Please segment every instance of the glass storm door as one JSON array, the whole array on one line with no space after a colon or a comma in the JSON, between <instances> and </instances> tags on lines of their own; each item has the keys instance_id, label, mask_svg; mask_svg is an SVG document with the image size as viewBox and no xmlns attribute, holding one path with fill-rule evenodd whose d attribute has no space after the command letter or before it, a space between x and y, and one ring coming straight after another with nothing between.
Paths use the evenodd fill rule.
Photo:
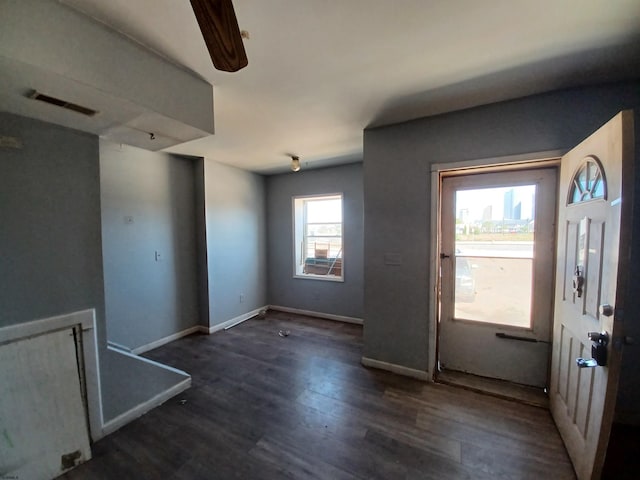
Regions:
<instances>
[{"instance_id":1,"label":"glass storm door","mask_svg":"<svg viewBox=\"0 0 640 480\"><path fill-rule=\"evenodd\" d=\"M441 193L441 296L439 334L439 360L441 368L538 387L547 386L553 308L553 271L555 251L556 168L539 169L443 177Z\"/></svg>"}]
</instances>

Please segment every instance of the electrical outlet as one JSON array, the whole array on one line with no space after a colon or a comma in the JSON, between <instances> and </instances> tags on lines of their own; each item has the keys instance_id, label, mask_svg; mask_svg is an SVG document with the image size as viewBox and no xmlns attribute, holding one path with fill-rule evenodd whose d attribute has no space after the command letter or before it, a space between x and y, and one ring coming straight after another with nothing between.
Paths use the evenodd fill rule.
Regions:
<instances>
[{"instance_id":1,"label":"electrical outlet","mask_svg":"<svg viewBox=\"0 0 640 480\"><path fill-rule=\"evenodd\" d=\"M156 262L160 262L162 260L162 256L160 252L159 251L155 251L155 260Z\"/></svg>"},{"instance_id":2,"label":"electrical outlet","mask_svg":"<svg viewBox=\"0 0 640 480\"><path fill-rule=\"evenodd\" d=\"M132 224L134 223L134 219L133 216L124 216L124 223L127 224Z\"/></svg>"},{"instance_id":3,"label":"electrical outlet","mask_svg":"<svg viewBox=\"0 0 640 480\"><path fill-rule=\"evenodd\" d=\"M240 294L239 298L239 302L242 303L244 302L245 295L243 293L241 294Z\"/></svg>"}]
</instances>

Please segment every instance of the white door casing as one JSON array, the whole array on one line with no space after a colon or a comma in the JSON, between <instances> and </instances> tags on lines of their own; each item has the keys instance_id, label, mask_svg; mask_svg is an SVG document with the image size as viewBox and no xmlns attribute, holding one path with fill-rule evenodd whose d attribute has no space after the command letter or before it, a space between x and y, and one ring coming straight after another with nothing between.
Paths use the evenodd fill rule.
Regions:
<instances>
[{"instance_id":1,"label":"white door casing","mask_svg":"<svg viewBox=\"0 0 640 480\"><path fill-rule=\"evenodd\" d=\"M558 204L558 232L553 346L550 390L551 411L580 480L600 478L614 412L621 357L622 341L621 325L631 246L630 238L633 177L633 112L626 111L619 114L562 158ZM576 357L591 359L592 342L587 332L607 332L610 338L607 347L607 365L590 368L578 368Z\"/></svg>"}]
</instances>

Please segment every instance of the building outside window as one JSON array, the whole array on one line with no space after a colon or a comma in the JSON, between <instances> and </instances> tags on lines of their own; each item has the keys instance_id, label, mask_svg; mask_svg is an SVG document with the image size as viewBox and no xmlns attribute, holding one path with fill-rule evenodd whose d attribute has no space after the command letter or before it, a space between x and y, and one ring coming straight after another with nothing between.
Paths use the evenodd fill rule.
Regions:
<instances>
[{"instance_id":1,"label":"building outside window","mask_svg":"<svg viewBox=\"0 0 640 480\"><path fill-rule=\"evenodd\" d=\"M342 198L342 194L329 194L314 196L301 196L293 198L294 232L294 277L310 278L339 281L343 280L344 272L344 264Z\"/></svg>"}]
</instances>

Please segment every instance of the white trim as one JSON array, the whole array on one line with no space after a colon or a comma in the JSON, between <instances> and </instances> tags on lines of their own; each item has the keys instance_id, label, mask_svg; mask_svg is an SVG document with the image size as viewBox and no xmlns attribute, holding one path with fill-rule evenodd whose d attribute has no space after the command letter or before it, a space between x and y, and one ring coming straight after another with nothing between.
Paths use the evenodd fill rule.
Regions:
<instances>
[{"instance_id":1,"label":"white trim","mask_svg":"<svg viewBox=\"0 0 640 480\"><path fill-rule=\"evenodd\" d=\"M267 310L269 307L265 305L256 309L223 322L209 327L205 327L201 326L200 329L203 333L211 334L221 330L226 330L243 322L258 315L262 310Z\"/></svg>"},{"instance_id":2,"label":"white trim","mask_svg":"<svg viewBox=\"0 0 640 480\"><path fill-rule=\"evenodd\" d=\"M340 282L344 283L344 278L335 276L324 275L308 274L294 274L293 278L297 279L314 280Z\"/></svg>"},{"instance_id":3,"label":"white trim","mask_svg":"<svg viewBox=\"0 0 640 480\"><path fill-rule=\"evenodd\" d=\"M344 282L345 264L345 233L344 210L344 192L336 192L332 193L321 193L305 195L292 195L292 227L293 279L308 279L325 281ZM333 276L333 279L326 276L310 274L305 274L301 271L304 269L303 265L306 254L300 248L300 239L305 245L305 233L304 233L306 222L306 208L296 207L297 200L301 200L303 203L309 200L317 200L319 201L332 198L340 199L341 205L341 257L342 262L341 273L339 277ZM297 238L300 229L302 231L300 234L302 238ZM300 266L300 271L297 270Z\"/></svg>"},{"instance_id":4,"label":"white trim","mask_svg":"<svg viewBox=\"0 0 640 480\"><path fill-rule=\"evenodd\" d=\"M510 155L499 157L492 157L455 162L441 163L435 163L431 164L431 172L438 172L456 170L463 170L469 168L476 168L496 166L512 166L517 167L518 164L529 163L535 166L535 163L558 159L566 153L566 150L549 150L538 152L514 155Z\"/></svg>"},{"instance_id":5,"label":"white trim","mask_svg":"<svg viewBox=\"0 0 640 480\"><path fill-rule=\"evenodd\" d=\"M83 331L89 330L95 327L94 311L91 309L36 320L7 326L0 329L0 344L9 343L26 338L43 334L58 330L64 329L78 325L82 325Z\"/></svg>"},{"instance_id":6,"label":"white trim","mask_svg":"<svg viewBox=\"0 0 640 480\"><path fill-rule=\"evenodd\" d=\"M141 346L131 349L125 346L120 345L113 342L109 342L109 348L123 354L129 353L136 356L174 341L197 332L207 334L211 334L221 330L227 330L257 315L262 311L270 308L266 305L218 324L209 327L201 325L197 325Z\"/></svg>"},{"instance_id":7,"label":"white trim","mask_svg":"<svg viewBox=\"0 0 640 480\"><path fill-rule=\"evenodd\" d=\"M439 237L438 233L440 220L440 171L432 171L431 176L431 202L430 249L430 264L431 266L429 274L429 302L430 307L429 312L428 337L428 368L430 372L436 372L438 367L437 363L438 359L437 342L438 333L437 328L439 305L438 290L439 292L439 268L434 268L440 265L439 260L440 249L439 246ZM431 377L430 381L435 381Z\"/></svg>"},{"instance_id":8,"label":"white trim","mask_svg":"<svg viewBox=\"0 0 640 480\"><path fill-rule=\"evenodd\" d=\"M347 323L363 325L363 319L354 317L344 316L331 314L312 311L293 308L281 306L271 305L270 304L269 309L283 312L303 315L320 318L336 321Z\"/></svg>"},{"instance_id":9,"label":"white trim","mask_svg":"<svg viewBox=\"0 0 640 480\"><path fill-rule=\"evenodd\" d=\"M126 352L130 352L132 351L130 347L112 341L108 341L107 343L108 347L111 347L116 350Z\"/></svg>"},{"instance_id":10,"label":"white trim","mask_svg":"<svg viewBox=\"0 0 640 480\"><path fill-rule=\"evenodd\" d=\"M108 346L107 349L119 355L123 355L174 373L185 376L184 379L175 385L127 411L108 421L102 425L101 434L101 438L110 434L132 421L136 419L175 396L189 388L192 381L190 375L183 371L141 356L129 352L123 351L115 347Z\"/></svg>"},{"instance_id":11,"label":"white trim","mask_svg":"<svg viewBox=\"0 0 640 480\"><path fill-rule=\"evenodd\" d=\"M155 361L138 355L133 353L122 351L116 348L108 346L108 350L112 351L120 355L126 356L137 360L146 363L150 364L163 369L171 371L175 373L190 377L188 373L170 366Z\"/></svg>"},{"instance_id":12,"label":"white trim","mask_svg":"<svg viewBox=\"0 0 640 480\"><path fill-rule=\"evenodd\" d=\"M149 351L164 345L178 339L192 334L201 331L201 325L197 325L154 341L144 345L129 350L132 354L138 355ZM122 348L119 344L112 344L120 350L125 350L126 352L127 347ZM111 344L113 342L108 342Z\"/></svg>"},{"instance_id":13,"label":"white trim","mask_svg":"<svg viewBox=\"0 0 640 480\"><path fill-rule=\"evenodd\" d=\"M373 359L366 357L362 357L361 362L364 366L388 371L397 374L413 378L424 381L430 381L431 379L428 372L414 369L403 366Z\"/></svg>"},{"instance_id":14,"label":"white trim","mask_svg":"<svg viewBox=\"0 0 640 480\"><path fill-rule=\"evenodd\" d=\"M109 435L130 422L136 419L187 389L191 386L191 377L188 377L179 383L168 389L158 394L145 402L140 404L109 421L104 424L102 430L103 436ZM157 364L163 367L171 369L165 365ZM143 360L140 356L139 359Z\"/></svg>"},{"instance_id":15,"label":"white trim","mask_svg":"<svg viewBox=\"0 0 640 480\"><path fill-rule=\"evenodd\" d=\"M321 200L326 199L332 197L338 198L343 196L343 192L329 192L327 193L306 194L304 195L293 195L292 198L295 199L317 199Z\"/></svg>"},{"instance_id":16,"label":"white trim","mask_svg":"<svg viewBox=\"0 0 640 480\"><path fill-rule=\"evenodd\" d=\"M7 343L30 337L44 334L50 332L70 328L80 325L82 330L82 340L89 424L90 437L94 441L102 437L103 419L99 361L98 354L95 309L84 310L0 328L0 344Z\"/></svg>"}]
</instances>

